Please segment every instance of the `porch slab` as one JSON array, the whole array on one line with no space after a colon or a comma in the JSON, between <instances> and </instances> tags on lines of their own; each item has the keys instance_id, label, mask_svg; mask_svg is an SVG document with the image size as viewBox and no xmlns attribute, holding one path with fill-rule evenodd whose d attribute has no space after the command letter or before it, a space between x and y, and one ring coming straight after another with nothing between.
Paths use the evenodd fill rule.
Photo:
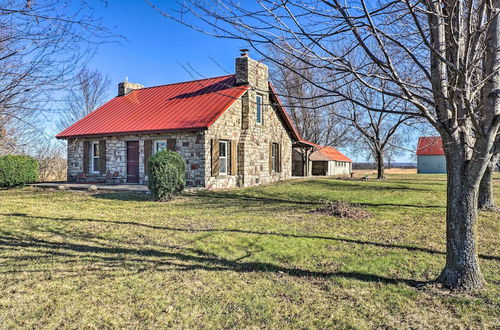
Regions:
<instances>
[{"instance_id":1,"label":"porch slab","mask_svg":"<svg viewBox=\"0 0 500 330\"><path fill-rule=\"evenodd\" d=\"M59 186L64 186L68 190L88 190L90 186L96 186L98 191L117 191L136 192L147 193L150 191L146 185L134 184L108 184L98 183L94 184L90 183L77 183L55 182L50 182L46 183L37 183L30 185L34 187L58 189Z\"/></svg>"}]
</instances>

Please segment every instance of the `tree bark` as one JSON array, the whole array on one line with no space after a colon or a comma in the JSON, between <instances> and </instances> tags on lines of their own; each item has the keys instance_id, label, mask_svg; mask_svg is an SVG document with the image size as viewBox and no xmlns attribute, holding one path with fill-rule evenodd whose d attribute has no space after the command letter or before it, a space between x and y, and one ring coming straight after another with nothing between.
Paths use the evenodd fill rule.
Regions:
<instances>
[{"instance_id":1,"label":"tree bark","mask_svg":"<svg viewBox=\"0 0 500 330\"><path fill-rule=\"evenodd\" d=\"M495 211L500 211L496 207L493 194L493 175L496 167L500 158L500 153L495 153L492 157L481 180L479 188L478 207L480 210Z\"/></svg>"},{"instance_id":2,"label":"tree bark","mask_svg":"<svg viewBox=\"0 0 500 330\"><path fill-rule=\"evenodd\" d=\"M449 150L447 154L447 169L448 173L447 190L446 240L447 244L446 255L446 264L437 281L446 287L459 290L471 290L481 288L485 282L480 269L476 243L477 209L479 187L478 183L481 173L477 168L471 167L461 150Z\"/></svg>"},{"instance_id":3,"label":"tree bark","mask_svg":"<svg viewBox=\"0 0 500 330\"><path fill-rule=\"evenodd\" d=\"M498 130L498 117L500 105L500 27L500 0L494 0L488 14L492 20L486 33L484 60L484 72L487 79L483 89L482 126L487 133L482 137L478 134L474 134L468 123L460 124L466 133L451 133L453 126L441 131L446 155L448 178L446 231L447 245L446 264L437 281L447 287L460 290L471 290L481 288L485 282L479 266L476 242L476 234L479 192L479 187L486 170L493 155L491 151L494 146L495 140ZM476 138L472 155L468 155L467 139ZM442 115L440 121L446 124L447 117L443 110L448 108L441 108Z\"/></svg>"},{"instance_id":4,"label":"tree bark","mask_svg":"<svg viewBox=\"0 0 500 330\"><path fill-rule=\"evenodd\" d=\"M385 173L384 158L384 154L383 150L379 149L377 149L375 153L375 155L377 166L377 178L378 180L382 180L385 179Z\"/></svg>"}]
</instances>

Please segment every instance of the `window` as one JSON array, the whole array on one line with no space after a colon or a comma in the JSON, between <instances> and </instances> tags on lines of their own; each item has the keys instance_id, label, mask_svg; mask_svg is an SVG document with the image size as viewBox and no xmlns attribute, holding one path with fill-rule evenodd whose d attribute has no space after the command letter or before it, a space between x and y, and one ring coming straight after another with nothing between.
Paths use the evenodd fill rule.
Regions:
<instances>
[{"instance_id":1,"label":"window","mask_svg":"<svg viewBox=\"0 0 500 330\"><path fill-rule=\"evenodd\" d=\"M92 166L92 172L95 173L99 173L99 142L92 142L91 156Z\"/></svg>"},{"instance_id":2,"label":"window","mask_svg":"<svg viewBox=\"0 0 500 330\"><path fill-rule=\"evenodd\" d=\"M279 170L279 145L276 143L272 143L272 171L274 172L278 172Z\"/></svg>"},{"instance_id":3,"label":"window","mask_svg":"<svg viewBox=\"0 0 500 330\"><path fill-rule=\"evenodd\" d=\"M227 151L228 146L228 142L226 141L219 141L219 174L222 175L227 175L228 173L228 162L227 158L228 152Z\"/></svg>"},{"instance_id":4,"label":"window","mask_svg":"<svg viewBox=\"0 0 500 330\"><path fill-rule=\"evenodd\" d=\"M156 140L154 144L154 153L156 153L160 151L166 150L167 148L167 141L165 140Z\"/></svg>"},{"instance_id":5,"label":"window","mask_svg":"<svg viewBox=\"0 0 500 330\"><path fill-rule=\"evenodd\" d=\"M262 110L263 106L262 105L262 99L263 99L261 95L257 95L256 98L256 120L257 124L262 124Z\"/></svg>"}]
</instances>

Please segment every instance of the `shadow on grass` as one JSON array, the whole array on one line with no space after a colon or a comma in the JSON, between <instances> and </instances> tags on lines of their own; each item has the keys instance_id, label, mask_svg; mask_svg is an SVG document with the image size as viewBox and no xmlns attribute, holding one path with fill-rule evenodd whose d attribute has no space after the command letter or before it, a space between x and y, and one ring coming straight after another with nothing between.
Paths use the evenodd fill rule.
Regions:
<instances>
[{"instance_id":1,"label":"shadow on grass","mask_svg":"<svg viewBox=\"0 0 500 330\"><path fill-rule=\"evenodd\" d=\"M138 192L99 192L92 195L94 198L110 200L117 201L128 201L143 202L147 202L154 201L151 195L146 193Z\"/></svg>"},{"instance_id":2,"label":"shadow on grass","mask_svg":"<svg viewBox=\"0 0 500 330\"><path fill-rule=\"evenodd\" d=\"M261 206L268 206L272 204L286 204L287 207L294 206L315 206L323 204L323 201L305 199L299 200L300 196L292 196L297 198L295 199L287 199L275 198L272 194L265 196L256 196L239 194L232 192L214 192L206 191L186 196L201 197L205 198L205 202L210 201L214 202L219 199L221 205L228 205L227 200L247 203L249 207L253 202ZM437 208L435 209L445 208L445 206L437 205L421 205L415 204L393 203L373 203L363 202L359 203L355 203L364 206L398 207L419 208Z\"/></svg>"},{"instance_id":3,"label":"shadow on grass","mask_svg":"<svg viewBox=\"0 0 500 330\"><path fill-rule=\"evenodd\" d=\"M283 274L296 277L331 278L341 278L388 284L397 284L401 283L412 286L421 286L427 283L405 279L393 278L358 272L323 272L284 267L269 263L261 262L247 262L235 261L194 249L182 247L171 247L179 252L170 252L153 249L143 249L97 246L82 244L55 242L29 237L23 238L7 236L0 236L0 248L5 250L21 248L25 251L31 249L44 252L44 256L37 255L23 260L44 259L48 254L59 257L72 258L65 263L87 261L95 264L101 262L109 265L115 262L135 265L132 270L139 271L144 270L143 265L152 264L156 267L161 266L168 266L177 271L203 270L210 271L231 271L243 273L252 273L257 272ZM6 273L25 272L19 267L15 270L8 270L0 273ZM162 258L161 262L152 260L147 257ZM15 256L13 260L19 260ZM47 270L39 270L43 272Z\"/></svg>"},{"instance_id":4,"label":"shadow on grass","mask_svg":"<svg viewBox=\"0 0 500 330\"><path fill-rule=\"evenodd\" d=\"M325 240L329 240L352 244L376 246L377 247L395 249L402 249L410 251L441 255L446 254L444 252L422 247L366 241L348 238L335 237L318 235L306 235L283 233L260 231L253 231L237 229L207 229L179 228L163 226L158 226L140 223L136 222L92 219L66 218L60 218L37 216L33 216L21 213L13 213L11 214L0 214L1 216L24 217L34 219L38 219L56 221L66 221L89 222L122 225L136 226L144 228L148 228L157 230L174 231L192 233L237 233L253 235L260 235L277 236L291 238L316 239ZM500 260L500 257L480 254L479 257L488 260Z\"/></svg>"},{"instance_id":5,"label":"shadow on grass","mask_svg":"<svg viewBox=\"0 0 500 330\"><path fill-rule=\"evenodd\" d=\"M326 180L312 180L301 182L301 185L306 186L313 186L318 188L339 189L360 190L391 191L436 191L433 189L418 187L411 187L407 186L408 182L382 181L378 180L368 181L335 180L324 179ZM419 186L426 186L423 184ZM404 183L406 186L403 186Z\"/></svg>"},{"instance_id":6,"label":"shadow on grass","mask_svg":"<svg viewBox=\"0 0 500 330\"><path fill-rule=\"evenodd\" d=\"M249 207L270 209L277 210L295 208L302 208L305 206L315 206L323 203L314 195L306 195L302 192L286 191L287 198L280 198L281 192L256 188L258 189L243 190L237 189L224 191L202 190L184 193L183 196L197 199L191 203L187 202L187 204L199 205L201 202L212 207L227 207L229 202L234 202L245 207L245 212L247 212ZM400 191L398 190L413 191L435 191L431 189L414 188L390 185L391 186L384 186L354 185L348 182L317 180L301 181L300 184L321 189L326 188L343 190L348 189L389 190ZM153 201L151 195L131 192L125 192L123 193L98 193L93 195L94 198L103 199L125 201ZM386 202L376 203L357 203L361 205L376 207L397 207L420 208L432 208L441 209L446 207L443 205L424 205Z\"/></svg>"}]
</instances>

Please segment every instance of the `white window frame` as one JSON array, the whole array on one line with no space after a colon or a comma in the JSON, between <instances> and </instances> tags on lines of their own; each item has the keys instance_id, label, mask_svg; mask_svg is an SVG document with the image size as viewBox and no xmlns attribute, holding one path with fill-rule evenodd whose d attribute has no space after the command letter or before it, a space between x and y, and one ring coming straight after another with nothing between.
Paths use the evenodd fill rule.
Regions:
<instances>
[{"instance_id":1,"label":"white window frame","mask_svg":"<svg viewBox=\"0 0 500 330\"><path fill-rule=\"evenodd\" d=\"M99 153L97 156L95 153L96 147L94 146L97 146L97 149L100 154L99 145L99 141L93 141L91 144L91 165L92 173L100 173L100 169L98 168L96 171L95 166L95 159L97 159L97 162L99 168Z\"/></svg>"},{"instance_id":2,"label":"white window frame","mask_svg":"<svg viewBox=\"0 0 500 330\"><path fill-rule=\"evenodd\" d=\"M263 96L259 94L257 94L256 97L256 123L258 124L262 124L263 122ZM259 115L259 107L260 109L260 116ZM259 116L260 118L260 120L259 121Z\"/></svg>"},{"instance_id":3,"label":"white window frame","mask_svg":"<svg viewBox=\"0 0 500 330\"><path fill-rule=\"evenodd\" d=\"M165 149L161 149L163 150L167 150L168 148L167 144L167 140L155 140L154 143L154 153L152 154L156 154L158 151L162 151L160 150L158 150L158 144L160 143L164 143L165 145Z\"/></svg>"},{"instance_id":4,"label":"white window frame","mask_svg":"<svg viewBox=\"0 0 500 330\"><path fill-rule=\"evenodd\" d=\"M228 164L229 166L228 159L228 141L220 140L219 143L219 175L228 175ZM225 169L224 173L221 169L222 168L221 164L223 160L225 163ZM224 155L226 156L221 156L222 146L224 146Z\"/></svg>"}]
</instances>

